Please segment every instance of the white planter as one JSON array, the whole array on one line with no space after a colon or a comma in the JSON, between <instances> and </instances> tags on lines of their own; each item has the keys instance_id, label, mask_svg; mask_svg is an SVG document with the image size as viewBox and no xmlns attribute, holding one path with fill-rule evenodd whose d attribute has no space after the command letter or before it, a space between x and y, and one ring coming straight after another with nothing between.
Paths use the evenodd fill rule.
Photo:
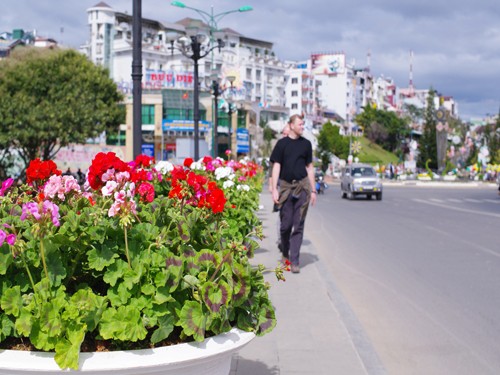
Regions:
<instances>
[{"instance_id":1,"label":"white planter","mask_svg":"<svg viewBox=\"0 0 500 375\"><path fill-rule=\"evenodd\" d=\"M108 374L125 375L173 374L180 375L216 375L229 374L232 354L252 340L255 334L237 329L233 329L228 332L205 340L199 343L187 343L152 349L106 352L80 353L79 371L62 371L55 362L53 353L29 351L0 350L0 375L46 375L68 373L79 373L104 375Z\"/></svg>"}]
</instances>

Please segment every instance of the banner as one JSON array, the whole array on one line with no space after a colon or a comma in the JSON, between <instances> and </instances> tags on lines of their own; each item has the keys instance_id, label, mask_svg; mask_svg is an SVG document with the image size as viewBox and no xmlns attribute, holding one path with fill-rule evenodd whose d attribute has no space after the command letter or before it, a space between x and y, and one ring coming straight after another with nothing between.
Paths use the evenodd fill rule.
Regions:
<instances>
[{"instance_id":1,"label":"banner","mask_svg":"<svg viewBox=\"0 0 500 375\"><path fill-rule=\"evenodd\" d=\"M163 132L168 131L194 131L194 120L163 120L162 126ZM200 120L198 126L200 132L206 132L210 130L212 125L211 122Z\"/></svg>"}]
</instances>

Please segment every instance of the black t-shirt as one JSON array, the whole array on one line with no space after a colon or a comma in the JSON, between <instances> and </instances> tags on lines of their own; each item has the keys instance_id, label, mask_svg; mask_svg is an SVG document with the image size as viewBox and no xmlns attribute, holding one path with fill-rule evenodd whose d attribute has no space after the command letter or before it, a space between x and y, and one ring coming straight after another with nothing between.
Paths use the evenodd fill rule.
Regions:
<instances>
[{"instance_id":1,"label":"black t-shirt","mask_svg":"<svg viewBox=\"0 0 500 375\"><path fill-rule=\"evenodd\" d=\"M291 183L294 180L301 180L307 176L306 166L312 163L312 146L310 141L303 137L295 139L289 137L285 137L277 141L270 158L271 162L277 162L281 166L279 178Z\"/></svg>"}]
</instances>

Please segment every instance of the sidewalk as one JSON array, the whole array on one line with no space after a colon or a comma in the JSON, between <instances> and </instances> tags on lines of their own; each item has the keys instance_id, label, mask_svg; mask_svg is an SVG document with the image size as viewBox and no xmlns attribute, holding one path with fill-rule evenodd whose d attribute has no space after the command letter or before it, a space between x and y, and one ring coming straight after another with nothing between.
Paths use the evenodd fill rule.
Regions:
<instances>
[{"instance_id":1,"label":"sidewalk","mask_svg":"<svg viewBox=\"0 0 500 375\"><path fill-rule=\"evenodd\" d=\"M327 275L315 250L308 238L306 229L301 254L301 272L297 274L285 272L286 282L278 282L273 273L267 273L266 280L271 284L270 297L276 309L277 325L272 332L262 337L257 337L232 358L230 375L282 375L381 374L385 373L370 349L363 339L358 336L364 336L356 327L355 318L333 283L333 279ZM280 258L280 253L276 246L278 213L272 213L272 201L266 185L260 199L263 207L259 212L259 216L263 223L265 237L253 260L254 264L262 264L271 269L275 268Z\"/></svg>"}]
</instances>

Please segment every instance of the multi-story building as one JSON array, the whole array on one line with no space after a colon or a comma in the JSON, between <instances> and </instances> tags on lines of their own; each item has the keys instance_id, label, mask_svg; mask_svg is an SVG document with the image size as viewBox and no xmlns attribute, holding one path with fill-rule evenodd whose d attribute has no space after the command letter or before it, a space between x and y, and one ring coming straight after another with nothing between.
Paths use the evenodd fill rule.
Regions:
<instances>
[{"instance_id":1,"label":"multi-story building","mask_svg":"<svg viewBox=\"0 0 500 375\"><path fill-rule=\"evenodd\" d=\"M246 37L231 29L222 29L223 35L218 35L203 21L187 18L174 23L168 23L142 18L142 40L143 92L151 103L143 103L143 113L149 113L144 120L156 123L143 123L143 132L153 132L146 141L154 140L153 144L143 141L143 152L154 147L154 154L159 159L164 158L166 152L179 153L179 139L191 139L193 135L193 108L194 64L188 53L181 53L186 39L186 30L196 27L207 36L207 47L214 45L216 37L221 37L224 45L220 50L215 48L204 58L199 61L200 115L200 150L208 152L212 145L212 119L214 114L211 95L213 81L219 81L222 91L218 109L219 128L219 153L231 144L236 153L236 134L240 132L250 134L250 143L246 146L256 152L262 132L257 125L261 122L285 117L288 113L283 96L285 85L285 64L276 57L273 51L273 43ZM95 63L108 68L112 77L124 93L129 94L132 90L131 68L132 56L132 15L115 11L103 1L87 10L90 39L81 49ZM238 113L236 121L228 118L228 108ZM132 129L128 121L124 129ZM229 133L233 139L230 143Z\"/></svg>"}]
</instances>

